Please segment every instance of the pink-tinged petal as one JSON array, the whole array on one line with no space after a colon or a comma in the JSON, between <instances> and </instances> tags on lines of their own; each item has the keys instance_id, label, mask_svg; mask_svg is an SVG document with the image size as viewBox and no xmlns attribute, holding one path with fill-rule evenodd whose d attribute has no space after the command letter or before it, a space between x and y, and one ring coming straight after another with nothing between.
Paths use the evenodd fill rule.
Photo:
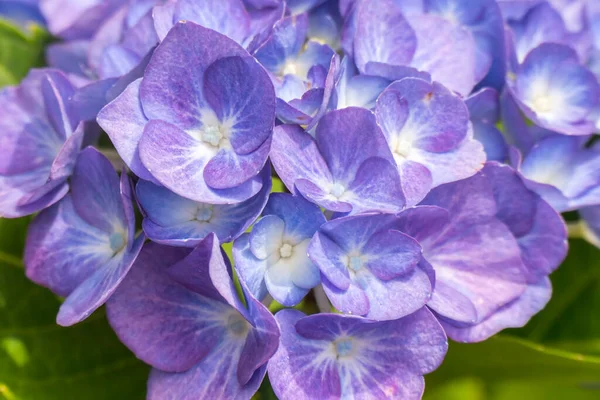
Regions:
<instances>
[{"instance_id":1,"label":"pink-tinged petal","mask_svg":"<svg viewBox=\"0 0 600 400\"><path fill-rule=\"evenodd\" d=\"M432 282L427 273L417 266L410 271L400 276L390 280L383 280L371 273L363 272L356 275L355 284L363 290L369 302L369 311L362 316L375 320L394 320L405 316L412 313L421 308L428 302L432 294Z\"/></svg>"},{"instance_id":2,"label":"pink-tinged petal","mask_svg":"<svg viewBox=\"0 0 600 400\"><path fill-rule=\"evenodd\" d=\"M521 251L514 236L508 227L496 218L497 208L492 188L485 175L480 173L471 178L455 183L443 185L433 190L422 203L446 208L449 212L451 219L446 227L436 236L420 241L426 258L434 268L436 276L436 290L432 301L436 301L441 307L430 305L438 314L458 322L472 324L480 322L499 308L520 296L526 287L527 271L521 259ZM465 306L465 299L471 302L476 312L475 319L472 310ZM444 297L436 300L436 296Z\"/></svg>"},{"instance_id":3,"label":"pink-tinged petal","mask_svg":"<svg viewBox=\"0 0 600 400\"><path fill-rule=\"evenodd\" d=\"M480 224L469 229L465 227L461 237L456 240L449 239L445 244L436 246L435 253L427 256L427 260L433 265L436 273L436 282L442 282L458 291L472 302L477 311L477 318L474 322L466 315L452 318L463 322L472 323L481 321L501 306L517 298L525 290L525 271L520 256L520 250L513 236L504 225L496 221L491 221L486 224ZM444 309L433 308L437 312L446 316Z\"/></svg>"}]
</instances>

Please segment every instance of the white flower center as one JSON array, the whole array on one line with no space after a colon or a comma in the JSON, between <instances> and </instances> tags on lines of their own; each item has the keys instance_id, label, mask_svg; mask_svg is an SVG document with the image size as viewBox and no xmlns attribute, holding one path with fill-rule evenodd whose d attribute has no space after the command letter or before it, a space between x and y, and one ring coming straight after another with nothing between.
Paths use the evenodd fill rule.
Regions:
<instances>
[{"instance_id":1,"label":"white flower center","mask_svg":"<svg viewBox=\"0 0 600 400\"><path fill-rule=\"evenodd\" d=\"M359 256L352 256L350 257L349 258L348 267L352 270L356 272L362 268L363 264L362 258Z\"/></svg>"},{"instance_id":2,"label":"white flower center","mask_svg":"<svg viewBox=\"0 0 600 400\"><path fill-rule=\"evenodd\" d=\"M116 232L111 235L109 239L111 249L115 254L119 252L125 247L126 243L126 241L124 233L122 233Z\"/></svg>"},{"instance_id":3,"label":"white flower center","mask_svg":"<svg viewBox=\"0 0 600 400\"><path fill-rule=\"evenodd\" d=\"M346 188L342 184L338 183L334 183L331 187L330 189L330 193L333 197L338 198L339 198L346 192Z\"/></svg>"},{"instance_id":4,"label":"white flower center","mask_svg":"<svg viewBox=\"0 0 600 400\"><path fill-rule=\"evenodd\" d=\"M233 127L235 124L235 120L230 118L223 121L220 121L217 115L210 109L207 108L200 111L200 118L202 126L186 131L189 135L202 142L206 145L211 153L216 153L218 150L231 148L230 138L233 132Z\"/></svg>"},{"instance_id":5,"label":"white flower center","mask_svg":"<svg viewBox=\"0 0 600 400\"><path fill-rule=\"evenodd\" d=\"M353 343L351 337L345 337L334 341L335 351L337 358L347 357L352 355L354 348Z\"/></svg>"},{"instance_id":6,"label":"white flower center","mask_svg":"<svg viewBox=\"0 0 600 400\"><path fill-rule=\"evenodd\" d=\"M408 159L410 154L412 150L412 142L401 137L398 140L394 149L394 157L397 162L406 159Z\"/></svg>"},{"instance_id":7,"label":"white flower center","mask_svg":"<svg viewBox=\"0 0 600 400\"><path fill-rule=\"evenodd\" d=\"M227 319L227 328L229 332L236 336L243 336L248 332L249 324L239 313L235 313L230 315Z\"/></svg>"},{"instance_id":8,"label":"white flower center","mask_svg":"<svg viewBox=\"0 0 600 400\"><path fill-rule=\"evenodd\" d=\"M287 243L285 243L280 247L279 252L281 257L284 258L288 258L292 256L293 251L294 247Z\"/></svg>"},{"instance_id":9,"label":"white flower center","mask_svg":"<svg viewBox=\"0 0 600 400\"><path fill-rule=\"evenodd\" d=\"M299 71L299 68L297 64L293 61L287 61L284 65L281 71L281 75L284 76L289 74L293 75L297 75Z\"/></svg>"},{"instance_id":10,"label":"white flower center","mask_svg":"<svg viewBox=\"0 0 600 400\"><path fill-rule=\"evenodd\" d=\"M545 113L551 111L553 107L553 102L550 96L544 95L538 97L534 99L532 103L532 107L536 112L541 113Z\"/></svg>"},{"instance_id":11,"label":"white flower center","mask_svg":"<svg viewBox=\"0 0 600 400\"><path fill-rule=\"evenodd\" d=\"M200 205L196 213L195 219L201 222L207 222L211 219L213 214L213 210L212 205Z\"/></svg>"}]
</instances>

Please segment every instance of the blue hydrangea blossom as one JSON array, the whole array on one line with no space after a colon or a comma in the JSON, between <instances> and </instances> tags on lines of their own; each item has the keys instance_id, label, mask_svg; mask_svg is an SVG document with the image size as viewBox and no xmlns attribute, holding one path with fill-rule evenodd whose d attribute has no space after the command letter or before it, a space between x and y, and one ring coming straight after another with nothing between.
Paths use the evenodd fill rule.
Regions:
<instances>
[{"instance_id":1,"label":"blue hydrangea blossom","mask_svg":"<svg viewBox=\"0 0 600 400\"><path fill-rule=\"evenodd\" d=\"M263 299L269 293L275 300L284 305L291 306L298 304L311 289L320 283L320 276L317 268L308 257L308 246L313 235L326 220L319 208L301 197L275 193L270 196L261 218L254 226L251 232L244 234L234 242L233 255L237 272L256 298Z\"/></svg>"},{"instance_id":2,"label":"blue hydrangea blossom","mask_svg":"<svg viewBox=\"0 0 600 400\"><path fill-rule=\"evenodd\" d=\"M583 0L13 0L0 4L0 14L22 25L24 20L15 10L39 10L56 40L45 49L48 68L32 71L20 84L0 91L0 216L12 218L35 214L26 237L25 272L30 279L65 298L56 320L61 326L79 323L106 302L109 322L122 342L151 368L147 399L252 399L266 376L279 399L420 399L424 391L424 376L440 366L448 347L447 338L466 343L483 341L506 328L521 327L546 306L552 294L551 274L567 255L567 237L582 237L600 248L600 160L596 135L600 130L600 2ZM559 212L576 211L580 219L566 224ZM135 226L136 207L144 220Z\"/></svg>"}]
</instances>

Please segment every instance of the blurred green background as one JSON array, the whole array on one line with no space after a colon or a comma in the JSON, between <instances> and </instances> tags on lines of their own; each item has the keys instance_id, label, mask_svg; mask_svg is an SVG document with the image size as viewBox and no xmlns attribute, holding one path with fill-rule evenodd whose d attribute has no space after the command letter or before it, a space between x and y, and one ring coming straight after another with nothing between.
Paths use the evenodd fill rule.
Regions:
<instances>
[{"instance_id":1,"label":"blurred green background","mask_svg":"<svg viewBox=\"0 0 600 400\"><path fill-rule=\"evenodd\" d=\"M547 308L535 317L525 328L509 330L485 342L477 344L463 344L451 342L449 352L442 367L427 377L425 400L535 400L542 399L593 400L600 399L600 250L580 240L572 240L568 259L552 276L554 294ZM30 282L25 278L21 259L28 218L14 220L0 219L0 400L56 400L75 399L98 400L142 400L145 396L145 385L149 368L131 354L118 340L108 325L102 309L76 327L62 328L55 324L55 318L60 302L51 292ZM24 31L0 20L0 86L18 83L31 67L43 65L43 48L50 39L43 30L33 25ZM275 399L267 381L256 395L257 399Z\"/></svg>"}]
</instances>

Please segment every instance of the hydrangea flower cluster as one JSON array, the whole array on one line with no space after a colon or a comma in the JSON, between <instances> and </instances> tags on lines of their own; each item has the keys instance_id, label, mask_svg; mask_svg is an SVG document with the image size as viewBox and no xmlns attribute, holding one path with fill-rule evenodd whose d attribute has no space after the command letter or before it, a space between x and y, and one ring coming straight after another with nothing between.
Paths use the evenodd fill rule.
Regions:
<instances>
[{"instance_id":1,"label":"hydrangea flower cluster","mask_svg":"<svg viewBox=\"0 0 600 400\"><path fill-rule=\"evenodd\" d=\"M600 148L593 135L600 127L600 3L586 0L202 0L63 0L13 1L0 9L7 16L26 10L60 40L47 47L48 68L32 70L20 85L0 92L0 216L10 218L36 214L29 229L25 254L26 275L65 299L56 319L61 326L77 324L105 303L111 327L136 356L153 367L148 383L147 399L251 399L267 375L279 399L420 399L424 390L424 376L441 365L450 340L480 342L506 328L524 326L551 298L550 276L567 254L567 229L560 212L580 211L577 230L600 247ZM110 139L98 141L100 127ZM305 305L316 302L318 314ZM274 192L274 181L285 188Z\"/></svg>"}]
</instances>

